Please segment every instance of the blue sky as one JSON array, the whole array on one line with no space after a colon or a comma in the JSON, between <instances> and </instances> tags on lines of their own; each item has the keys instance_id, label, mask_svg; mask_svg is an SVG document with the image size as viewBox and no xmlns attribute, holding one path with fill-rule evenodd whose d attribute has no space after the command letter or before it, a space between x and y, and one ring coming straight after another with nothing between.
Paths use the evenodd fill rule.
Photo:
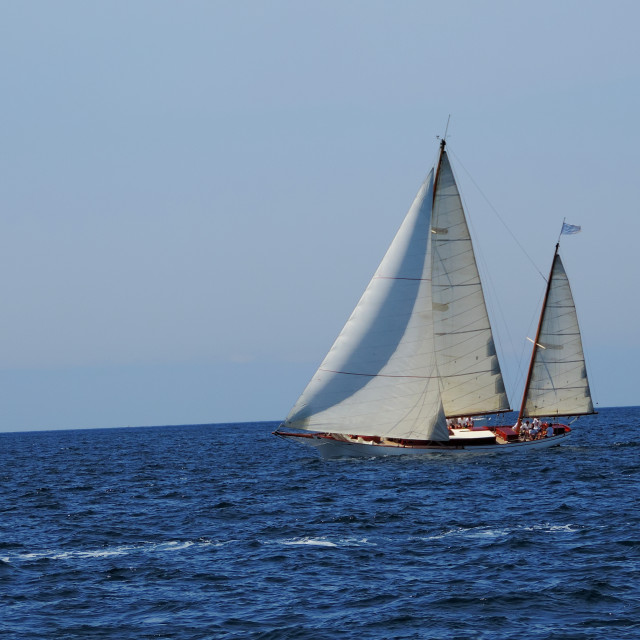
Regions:
<instances>
[{"instance_id":1,"label":"blue sky","mask_svg":"<svg viewBox=\"0 0 640 640\"><path fill-rule=\"evenodd\" d=\"M0 292L4 303L0 321L1 430L277 420L287 414L355 305L434 160L448 114L451 157L471 220L496 331L500 333L509 393L516 405L523 350L545 285L537 270L547 273L562 219L583 226L583 233L563 239L561 250L578 306L595 400L602 406L640 404L635 384L640 357L637 246L640 235L638 166L640 95L638 26L640 6L634 2L264 2L0 2L0 78L3 88L0 165ZM497 211L537 266L532 265L493 212Z\"/></svg>"}]
</instances>

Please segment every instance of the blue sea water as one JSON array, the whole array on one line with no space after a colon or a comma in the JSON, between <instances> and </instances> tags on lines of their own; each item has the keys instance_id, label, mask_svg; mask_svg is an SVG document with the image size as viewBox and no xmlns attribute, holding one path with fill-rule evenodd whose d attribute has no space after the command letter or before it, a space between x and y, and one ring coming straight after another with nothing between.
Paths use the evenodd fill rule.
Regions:
<instances>
[{"instance_id":1,"label":"blue sea water","mask_svg":"<svg viewBox=\"0 0 640 640\"><path fill-rule=\"evenodd\" d=\"M640 517L639 500L640 408L617 408L577 421L573 438L564 447L502 455L475 455L321 461L313 451L270 436L275 423L85 430L0 434L0 638L128 638L322 639L636 639L640 637Z\"/></svg>"}]
</instances>

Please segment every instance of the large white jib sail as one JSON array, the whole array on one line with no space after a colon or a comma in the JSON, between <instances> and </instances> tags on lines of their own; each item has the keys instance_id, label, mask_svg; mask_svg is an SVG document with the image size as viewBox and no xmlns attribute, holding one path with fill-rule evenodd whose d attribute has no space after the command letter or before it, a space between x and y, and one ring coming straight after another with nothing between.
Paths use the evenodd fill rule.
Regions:
<instances>
[{"instance_id":1,"label":"large white jib sail","mask_svg":"<svg viewBox=\"0 0 640 640\"><path fill-rule=\"evenodd\" d=\"M447 440L448 436L441 400L437 368L434 353L430 254L434 175L432 170L418 193L397 234L355 309L324 360L284 422L287 427L339 433L414 439Z\"/></svg>"},{"instance_id":2,"label":"large white jib sail","mask_svg":"<svg viewBox=\"0 0 640 640\"><path fill-rule=\"evenodd\" d=\"M509 404L495 347L474 251L460 196L447 155L443 148L436 180L434 206L432 218L432 289L434 316L435 348L444 409L448 418L510 411Z\"/></svg>"}]
</instances>

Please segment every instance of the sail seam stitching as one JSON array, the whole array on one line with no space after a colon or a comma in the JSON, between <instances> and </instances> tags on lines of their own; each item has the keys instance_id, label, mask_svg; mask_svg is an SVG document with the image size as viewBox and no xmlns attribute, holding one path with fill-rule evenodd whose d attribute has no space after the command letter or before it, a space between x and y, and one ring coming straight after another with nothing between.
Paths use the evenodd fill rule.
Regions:
<instances>
[{"instance_id":1,"label":"sail seam stitching","mask_svg":"<svg viewBox=\"0 0 640 640\"><path fill-rule=\"evenodd\" d=\"M372 377L400 378L427 379L437 379L439 376L426 376L404 375L382 374L375 374L354 372L340 371L321 368L319 370L326 372L338 374L359 376Z\"/></svg>"}]
</instances>

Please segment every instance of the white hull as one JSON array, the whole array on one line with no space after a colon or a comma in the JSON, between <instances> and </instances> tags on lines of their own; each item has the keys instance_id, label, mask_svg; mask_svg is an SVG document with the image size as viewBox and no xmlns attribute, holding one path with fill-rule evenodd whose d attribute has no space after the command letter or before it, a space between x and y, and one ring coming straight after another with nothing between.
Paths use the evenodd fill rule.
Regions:
<instances>
[{"instance_id":1,"label":"white hull","mask_svg":"<svg viewBox=\"0 0 640 640\"><path fill-rule=\"evenodd\" d=\"M448 455L453 454L486 453L504 453L524 450L543 449L560 445L566 442L570 436L570 432L536 440L510 442L506 443L470 444L469 440L478 440L473 437L467 438L467 443L464 442L465 438L461 435L454 440L455 444L422 446L406 445L389 445L374 443L349 442L328 437L324 434L299 434L276 432L274 434L299 443L316 448L320 456L324 459L402 455L422 456L432 454Z\"/></svg>"}]
</instances>

